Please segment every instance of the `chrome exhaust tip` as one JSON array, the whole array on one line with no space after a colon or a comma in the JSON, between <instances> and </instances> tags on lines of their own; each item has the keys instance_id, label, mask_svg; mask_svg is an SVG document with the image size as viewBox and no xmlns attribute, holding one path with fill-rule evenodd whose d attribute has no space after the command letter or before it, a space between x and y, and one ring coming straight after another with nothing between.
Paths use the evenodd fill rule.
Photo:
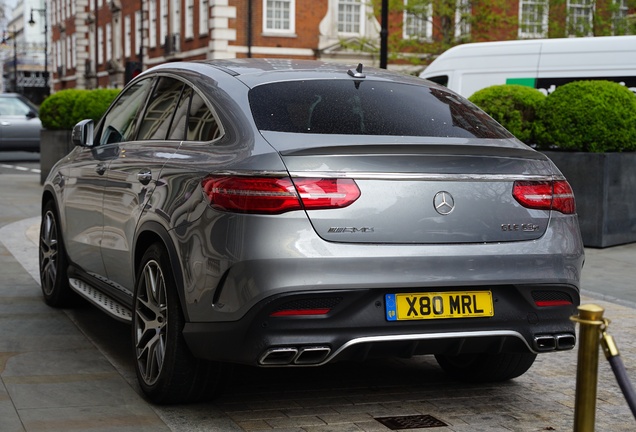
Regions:
<instances>
[{"instance_id":1,"label":"chrome exhaust tip","mask_svg":"<svg viewBox=\"0 0 636 432\"><path fill-rule=\"evenodd\" d=\"M561 350L569 350L574 348L576 341L576 337L572 334L560 334L555 336L556 342L556 349Z\"/></svg>"},{"instance_id":2,"label":"chrome exhaust tip","mask_svg":"<svg viewBox=\"0 0 636 432\"><path fill-rule=\"evenodd\" d=\"M555 336L551 335L539 335L534 337L534 342L535 348L539 351L550 351L555 350L557 346L557 342Z\"/></svg>"},{"instance_id":3,"label":"chrome exhaust tip","mask_svg":"<svg viewBox=\"0 0 636 432\"><path fill-rule=\"evenodd\" d=\"M291 347L287 347L283 348L273 348L266 351L261 357L258 364L265 365L287 365L292 363L296 357L298 353L298 349Z\"/></svg>"},{"instance_id":4,"label":"chrome exhaust tip","mask_svg":"<svg viewBox=\"0 0 636 432\"><path fill-rule=\"evenodd\" d=\"M331 350L329 347L307 347L299 349L298 355L294 361L294 364L303 365L317 364L323 362L327 357L330 354Z\"/></svg>"}]
</instances>

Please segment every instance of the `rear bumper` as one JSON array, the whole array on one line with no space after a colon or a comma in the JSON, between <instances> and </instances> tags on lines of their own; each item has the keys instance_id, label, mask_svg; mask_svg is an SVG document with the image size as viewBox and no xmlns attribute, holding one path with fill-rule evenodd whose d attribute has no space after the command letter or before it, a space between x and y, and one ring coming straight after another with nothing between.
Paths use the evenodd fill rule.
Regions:
<instances>
[{"instance_id":1,"label":"rear bumper","mask_svg":"<svg viewBox=\"0 0 636 432\"><path fill-rule=\"evenodd\" d=\"M575 340L574 324L568 318L575 313L580 300L577 288L572 285L504 285L489 287L492 292L495 312L494 317L478 318L458 318L410 321L386 321L385 295L393 293L423 292L423 289L369 289L304 292L274 296L260 302L242 319L230 322L200 323L187 323L183 332L186 342L195 356L212 360L263 366L316 366L335 361L348 360L360 361L365 359L394 356L405 357L428 354L492 353L501 352L545 352L573 348ZM274 312L301 304L334 305L327 314L307 316L271 316ZM536 305L537 293L550 293L571 299L571 305L540 307ZM482 287L443 288L449 291L485 289Z\"/></svg>"}]
</instances>

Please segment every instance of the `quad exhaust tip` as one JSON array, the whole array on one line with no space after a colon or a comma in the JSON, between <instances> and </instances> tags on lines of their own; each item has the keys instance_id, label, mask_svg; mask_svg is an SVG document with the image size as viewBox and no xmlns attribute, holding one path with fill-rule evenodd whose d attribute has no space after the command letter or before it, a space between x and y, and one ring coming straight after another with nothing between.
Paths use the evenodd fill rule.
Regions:
<instances>
[{"instance_id":1,"label":"quad exhaust tip","mask_svg":"<svg viewBox=\"0 0 636 432\"><path fill-rule=\"evenodd\" d=\"M568 350L574 348L576 340L574 334L564 333L566 334L544 335L539 335L535 336L534 340L534 344L536 349L541 352L557 350Z\"/></svg>"},{"instance_id":2,"label":"quad exhaust tip","mask_svg":"<svg viewBox=\"0 0 636 432\"><path fill-rule=\"evenodd\" d=\"M284 347L272 348L266 351L261 357L259 361L259 365L270 366L301 365L315 365L323 362L331 352L331 348L324 346L317 346L313 347Z\"/></svg>"}]
</instances>

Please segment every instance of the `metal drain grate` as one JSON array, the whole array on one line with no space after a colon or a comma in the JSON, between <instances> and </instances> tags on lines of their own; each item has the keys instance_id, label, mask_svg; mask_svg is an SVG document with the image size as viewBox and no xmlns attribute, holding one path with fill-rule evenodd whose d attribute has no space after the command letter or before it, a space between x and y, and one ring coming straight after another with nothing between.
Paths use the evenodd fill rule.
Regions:
<instances>
[{"instance_id":1,"label":"metal drain grate","mask_svg":"<svg viewBox=\"0 0 636 432\"><path fill-rule=\"evenodd\" d=\"M443 427L448 426L447 424L437 419L430 415L413 415L409 416L396 416L375 418L376 420L392 430L400 430L424 428Z\"/></svg>"}]
</instances>

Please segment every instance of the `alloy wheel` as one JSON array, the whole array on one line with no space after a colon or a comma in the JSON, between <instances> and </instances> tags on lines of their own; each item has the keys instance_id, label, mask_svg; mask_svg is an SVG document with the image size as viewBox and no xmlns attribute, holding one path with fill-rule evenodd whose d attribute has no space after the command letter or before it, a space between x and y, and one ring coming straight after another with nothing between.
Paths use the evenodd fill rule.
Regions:
<instances>
[{"instance_id":1,"label":"alloy wheel","mask_svg":"<svg viewBox=\"0 0 636 432\"><path fill-rule=\"evenodd\" d=\"M146 264L142 272L142 278L139 282L139 287L136 301L134 327L136 354L140 375L148 386L154 385L160 376L164 363L166 352L167 324L167 304L165 280L159 262L150 259Z\"/></svg>"}]
</instances>

